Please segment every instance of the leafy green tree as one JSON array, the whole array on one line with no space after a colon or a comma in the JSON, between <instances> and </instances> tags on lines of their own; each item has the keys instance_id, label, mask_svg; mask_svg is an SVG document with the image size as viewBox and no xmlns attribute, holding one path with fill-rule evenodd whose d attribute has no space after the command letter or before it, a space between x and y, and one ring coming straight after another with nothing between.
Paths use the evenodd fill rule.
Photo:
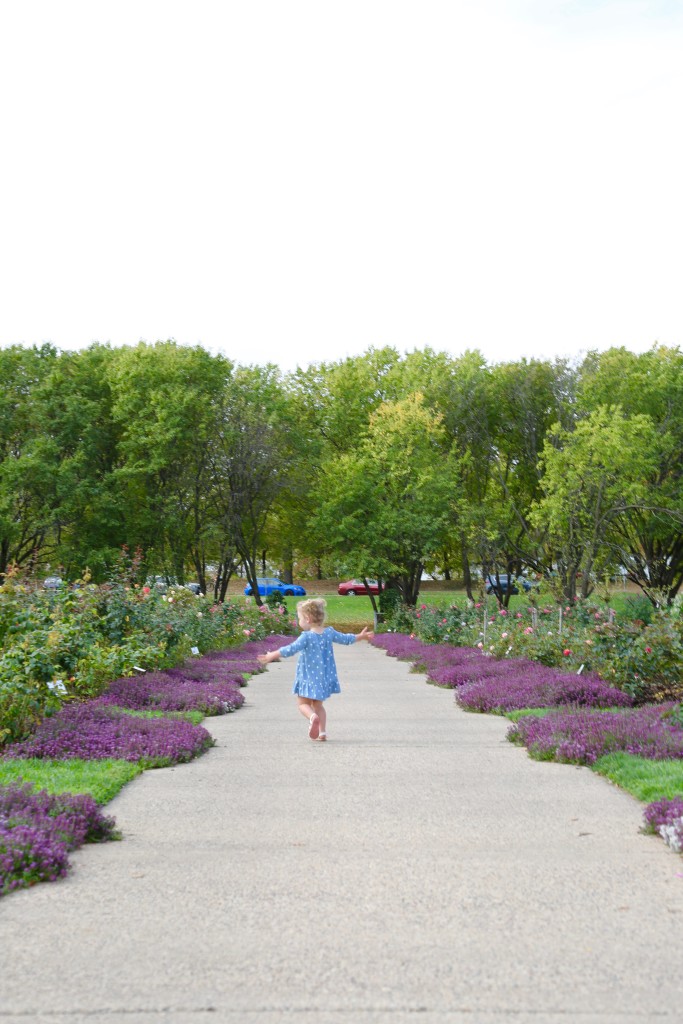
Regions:
<instances>
[{"instance_id":1,"label":"leafy green tree","mask_svg":"<svg viewBox=\"0 0 683 1024\"><path fill-rule=\"evenodd\" d=\"M455 468L448 454L442 421L426 408L420 394L397 401L384 403L370 416L367 433L356 451L350 451L325 463L318 486L319 503L315 526L322 543L335 552L355 575L384 579L398 589L405 603L415 605L425 561L442 547L452 519L455 487Z\"/></svg>"},{"instance_id":2,"label":"leafy green tree","mask_svg":"<svg viewBox=\"0 0 683 1024\"><path fill-rule=\"evenodd\" d=\"M577 579L581 577L581 597L588 596L594 580L613 569L614 553L610 538L616 521L635 510L645 510L649 497L644 481L652 471L656 450L656 436L651 420L645 415L626 417L620 409L602 406L577 423L574 430L564 430L558 423L548 432L540 462L543 475L541 483L542 495L532 509L530 518L537 527L547 532L565 598L573 601L577 592Z\"/></svg>"},{"instance_id":3,"label":"leafy green tree","mask_svg":"<svg viewBox=\"0 0 683 1024\"><path fill-rule=\"evenodd\" d=\"M258 558L265 541L268 521L277 500L288 488L291 454L287 441L288 425L279 374L275 366L241 368L237 370L231 387L225 391L221 405L217 410L207 447L210 476L208 498L223 541L222 555L223 581L232 569L236 556L243 565L257 604L262 604L256 581Z\"/></svg>"},{"instance_id":4,"label":"leafy green tree","mask_svg":"<svg viewBox=\"0 0 683 1024\"><path fill-rule=\"evenodd\" d=\"M41 440L39 445L54 488L52 522L57 542L56 557L69 578L76 578L87 565L95 578L103 578L125 541L124 512L114 478L119 434L112 417L112 400L109 377L113 352L108 346L93 345L89 349L75 353L62 353L38 392L41 421Z\"/></svg>"},{"instance_id":5,"label":"leafy green tree","mask_svg":"<svg viewBox=\"0 0 683 1024\"><path fill-rule=\"evenodd\" d=\"M49 468L52 458L45 461L45 446L41 444L41 412L39 390L58 358L56 350L50 344L39 347L25 348L14 346L0 351L0 474L0 573L6 573L10 564L25 565L54 551L54 539L51 528L54 497Z\"/></svg>"},{"instance_id":6,"label":"leafy green tree","mask_svg":"<svg viewBox=\"0 0 683 1024\"><path fill-rule=\"evenodd\" d=\"M556 423L565 428L571 427L575 374L564 360L548 361L523 359L518 362L505 363L492 367L488 397L490 404L489 477L487 490L476 507L475 526L481 539L479 546L484 574L501 571L516 576L526 565L539 573L548 573L552 560L545 531L532 523L529 512L541 495L541 469L539 460L550 428ZM499 601L507 606L511 594L499 595ZM481 522L481 511L486 513L486 523Z\"/></svg>"},{"instance_id":7,"label":"leafy green tree","mask_svg":"<svg viewBox=\"0 0 683 1024\"><path fill-rule=\"evenodd\" d=\"M232 364L222 356L214 356L199 347L183 348L172 341L118 350L111 372L112 415L120 435L115 478L124 502L126 541L131 549L140 546L145 554L148 569L157 568L183 582L187 565L192 563L203 590L206 586L206 561L210 542L214 540L215 524L209 494L213 486L208 450L233 372Z\"/></svg>"},{"instance_id":8,"label":"leafy green tree","mask_svg":"<svg viewBox=\"0 0 683 1024\"><path fill-rule=\"evenodd\" d=\"M356 448L368 431L369 417L383 401L402 397L400 376L395 376L401 361L397 351L389 346L381 349L371 348L362 355L334 362L323 362L289 375L284 383L291 409L290 440L294 448L291 490L283 493L278 503L277 523L280 529L273 539L277 549L293 558L294 551L319 566L325 558L325 545L320 543L319 533L315 528L317 513L315 505L320 469L327 461ZM283 564L286 569L288 560L285 554Z\"/></svg>"},{"instance_id":9,"label":"leafy green tree","mask_svg":"<svg viewBox=\"0 0 683 1024\"><path fill-rule=\"evenodd\" d=\"M599 404L619 403L625 415L645 414L650 418L656 435L655 452L646 481L650 499L641 507L632 508L615 520L612 539L618 561L624 566L630 580L642 588L655 604L672 602L683 582L683 352L657 345L648 352L638 355L617 347L601 354L590 353L582 366L579 408L584 415Z\"/></svg>"}]
</instances>

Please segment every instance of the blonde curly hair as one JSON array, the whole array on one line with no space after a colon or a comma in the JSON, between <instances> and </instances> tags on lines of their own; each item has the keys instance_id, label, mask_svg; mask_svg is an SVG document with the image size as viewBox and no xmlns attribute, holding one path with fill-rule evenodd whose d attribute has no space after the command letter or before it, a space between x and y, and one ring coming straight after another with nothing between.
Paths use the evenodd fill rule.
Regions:
<instances>
[{"instance_id":1,"label":"blonde curly hair","mask_svg":"<svg viewBox=\"0 0 683 1024\"><path fill-rule=\"evenodd\" d=\"M317 626L322 625L325 619L326 611L326 601L323 599L309 599L297 603L297 610L313 625Z\"/></svg>"}]
</instances>

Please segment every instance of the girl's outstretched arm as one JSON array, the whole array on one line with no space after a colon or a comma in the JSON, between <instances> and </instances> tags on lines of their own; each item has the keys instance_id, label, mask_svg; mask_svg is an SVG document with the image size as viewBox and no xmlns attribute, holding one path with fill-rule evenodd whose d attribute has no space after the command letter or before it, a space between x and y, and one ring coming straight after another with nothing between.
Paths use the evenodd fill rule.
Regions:
<instances>
[{"instance_id":1,"label":"girl's outstretched arm","mask_svg":"<svg viewBox=\"0 0 683 1024\"><path fill-rule=\"evenodd\" d=\"M272 662L280 660L280 653L279 649L266 653L267 654L258 655L257 658L260 664L265 665Z\"/></svg>"},{"instance_id":2,"label":"girl's outstretched arm","mask_svg":"<svg viewBox=\"0 0 683 1024\"><path fill-rule=\"evenodd\" d=\"M355 635L356 641L367 640L371 640L374 636L374 632L367 627L364 627L362 631Z\"/></svg>"}]
</instances>

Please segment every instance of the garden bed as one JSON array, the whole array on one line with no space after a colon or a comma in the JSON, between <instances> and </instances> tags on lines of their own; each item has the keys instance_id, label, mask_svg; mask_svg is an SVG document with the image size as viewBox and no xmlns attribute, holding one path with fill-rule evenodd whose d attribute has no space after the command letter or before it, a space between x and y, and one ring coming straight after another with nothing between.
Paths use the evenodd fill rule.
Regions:
<instances>
[{"instance_id":1,"label":"garden bed","mask_svg":"<svg viewBox=\"0 0 683 1024\"><path fill-rule=\"evenodd\" d=\"M70 702L41 720L27 738L5 745L0 754L0 895L44 881L54 881L68 872L70 851L85 843L118 838L113 819L105 818L98 809L143 769L179 764L201 754L215 743L205 727L188 720L188 716L225 714L242 707L247 675L261 670L257 655L292 639L286 635L272 634L266 639L247 640L237 649L215 652L164 672L121 678L111 683L100 697L80 702Z\"/></svg>"},{"instance_id":2,"label":"garden bed","mask_svg":"<svg viewBox=\"0 0 683 1024\"><path fill-rule=\"evenodd\" d=\"M395 657L411 662L416 670L426 673L428 682L454 689L456 702L465 711L508 714L515 720L508 732L508 739L525 747L535 758L588 765L640 798L651 801L645 809L645 829L661 836L677 853L683 849L683 814L677 801L683 801L683 703L671 701L634 707L633 697L600 678L596 673L571 673L522 658L497 658L478 647L462 647L447 643L429 643L409 634L391 632L375 636L373 644Z\"/></svg>"}]
</instances>

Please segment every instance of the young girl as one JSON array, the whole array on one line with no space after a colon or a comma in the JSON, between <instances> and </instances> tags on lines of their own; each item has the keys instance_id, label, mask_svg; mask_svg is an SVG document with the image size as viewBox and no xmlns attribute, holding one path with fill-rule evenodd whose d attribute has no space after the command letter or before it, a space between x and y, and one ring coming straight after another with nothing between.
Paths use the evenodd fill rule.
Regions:
<instances>
[{"instance_id":1,"label":"young girl","mask_svg":"<svg viewBox=\"0 0 683 1024\"><path fill-rule=\"evenodd\" d=\"M341 633L331 627L324 627L326 601L319 599L311 599L297 603L298 619L302 632L293 643L258 657L263 665L303 652L297 666L293 692L297 697L299 710L309 721L309 737L314 740L326 741L326 714L323 703L326 698L340 691L332 643L349 645L359 640L369 640L375 635L365 627L359 634Z\"/></svg>"}]
</instances>

